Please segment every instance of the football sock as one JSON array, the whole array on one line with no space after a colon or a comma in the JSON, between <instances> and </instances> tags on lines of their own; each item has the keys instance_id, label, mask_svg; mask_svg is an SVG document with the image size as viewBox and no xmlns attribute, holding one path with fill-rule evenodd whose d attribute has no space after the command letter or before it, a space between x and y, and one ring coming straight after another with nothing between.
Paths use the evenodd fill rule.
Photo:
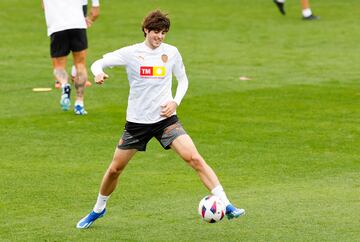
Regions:
<instances>
[{"instance_id":1,"label":"football sock","mask_svg":"<svg viewBox=\"0 0 360 242\"><path fill-rule=\"evenodd\" d=\"M281 3L285 3L285 0L276 0L276 2Z\"/></svg>"},{"instance_id":2,"label":"football sock","mask_svg":"<svg viewBox=\"0 0 360 242\"><path fill-rule=\"evenodd\" d=\"M73 65L71 69L71 75L72 77L76 77L77 72L75 66Z\"/></svg>"},{"instance_id":3,"label":"football sock","mask_svg":"<svg viewBox=\"0 0 360 242\"><path fill-rule=\"evenodd\" d=\"M303 17L306 17L304 18L311 16L312 14L312 12L310 8L307 8L302 10Z\"/></svg>"},{"instance_id":4,"label":"football sock","mask_svg":"<svg viewBox=\"0 0 360 242\"><path fill-rule=\"evenodd\" d=\"M69 84L67 83L61 83L62 90L63 89Z\"/></svg>"},{"instance_id":5,"label":"football sock","mask_svg":"<svg viewBox=\"0 0 360 242\"><path fill-rule=\"evenodd\" d=\"M75 105L76 107L76 105L80 105L82 108L84 105L83 101L80 101L76 100Z\"/></svg>"},{"instance_id":6,"label":"football sock","mask_svg":"<svg viewBox=\"0 0 360 242\"><path fill-rule=\"evenodd\" d=\"M220 185L217 186L211 190L211 193L216 196L220 198L224 204L225 206L225 207L229 205L230 203L230 202L227 197L222 186Z\"/></svg>"},{"instance_id":7,"label":"football sock","mask_svg":"<svg viewBox=\"0 0 360 242\"><path fill-rule=\"evenodd\" d=\"M106 203L109 197L110 196L104 196L99 193L98 196L97 201L93 209L93 211L97 213L101 213L106 206Z\"/></svg>"}]
</instances>

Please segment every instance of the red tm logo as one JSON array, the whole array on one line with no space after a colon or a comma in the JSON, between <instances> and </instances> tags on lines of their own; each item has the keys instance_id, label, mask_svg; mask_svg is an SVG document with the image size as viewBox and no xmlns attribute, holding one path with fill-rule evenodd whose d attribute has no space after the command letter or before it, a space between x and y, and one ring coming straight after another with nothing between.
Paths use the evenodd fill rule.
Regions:
<instances>
[{"instance_id":1,"label":"red tm logo","mask_svg":"<svg viewBox=\"0 0 360 242\"><path fill-rule=\"evenodd\" d=\"M140 69L140 76L153 76L153 67L151 66L141 66Z\"/></svg>"}]
</instances>

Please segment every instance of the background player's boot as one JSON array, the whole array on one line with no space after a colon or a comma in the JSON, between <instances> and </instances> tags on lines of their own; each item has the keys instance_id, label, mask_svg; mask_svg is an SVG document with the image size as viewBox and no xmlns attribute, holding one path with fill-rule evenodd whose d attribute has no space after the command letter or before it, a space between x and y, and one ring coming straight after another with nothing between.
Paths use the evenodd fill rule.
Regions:
<instances>
[{"instance_id":1,"label":"background player's boot","mask_svg":"<svg viewBox=\"0 0 360 242\"><path fill-rule=\"evenodd\" d=\"M99 218L103 217L104 216L106 212L106 207L102 212L98 213L96 213L93 211L83 218L77 223L76 227L80 229L84 229L90 227L93 222Z\"/></svg>"},{"instance_id":2,"label":"background player's boot","mask_svg":"<svg viewBox=\"0 0 360 242\"><path fill-rule=\"evenodd\" d=\"M312 14L310 16L306 17L302 16L304 17L301 19L306 20L316 20L320 19L320 17Z\"/></svg>"},{"instance_id":3,"label":"background player's boot","mask_svg":"<svg viewBox=\"0 0 360 242\"><path fill-rule=\"evenodd\" d=\"M239 217L245 214L245 210L240 208L240 209L235 207L231 204L230 203L227 207L226 205L226 215L228 219L238 218Z\"/></svg>"},{"instance_id":4,"label":"background player's boot","mask_svg":"<svg viewBox=\"0 0 360 242\"><path fill-rule=\"evenodd\" d=\"M282 15L283 15L287 14L285 13L284 4L283 2L278 2L277 0L273 0L274 4L275 3Z\"/></svg>"},{"instance_id":5,"label":"background player's boot","mask_svg":"<svg viewBox=\"0 0 360 242\"><path fill-rule=\"evenodd\" d=\"M79 105L75 105L74 110L75 114L78 115L86 115L87 113L87 112L84 108L83 106Z\"/></svg>"},{"instance_id":6,"label":"background player's boot","mask_svg":"<svg viewBox=\"0 0 360 242\"><path fill-rule=\"evenodd\" d=\"M61 98L60 103L62 110L66 111L69 110L71 104L70 102L70 98L71 88L69 84L67 84L63 87L62 91L62 95Z\"/></svg>"}]
</instances>

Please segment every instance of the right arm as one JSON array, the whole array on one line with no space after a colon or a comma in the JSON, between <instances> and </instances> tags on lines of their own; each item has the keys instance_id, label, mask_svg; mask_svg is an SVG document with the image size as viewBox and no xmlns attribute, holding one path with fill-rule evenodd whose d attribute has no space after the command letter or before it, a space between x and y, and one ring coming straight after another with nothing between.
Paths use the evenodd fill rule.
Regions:
<instances>
[{"instance_id":1,"label":"right arm","mask_svg":"<svg viewBox=\"0 0 360 242\"><path fill-rule=\"evenodd\" d=\"M122 66L126 65L126 59L127 59L125 55L126 53L126 48L123 48L116 51L105 54L102 58L94 62L91 66L91 70L95 78L95 82L100 85L104 83L105 80L109 77L104 71L104 69L109 67L111 68L115 66Z\"/></svg>"},{"instance_id":2,"label":"right arm","mask_svg":"<svg viewBox=\"0 0 360 242\"><path fill-rule=\"evenodd\" d=\"M105 72L104 74L103 68L105 67L103 63L103 59L100 59L96 61L91 65L91 70L94 76L94 79L95 83L99 84L99 85L103 84L105 80L109 77Z\"/></svg>"}]
</instances>

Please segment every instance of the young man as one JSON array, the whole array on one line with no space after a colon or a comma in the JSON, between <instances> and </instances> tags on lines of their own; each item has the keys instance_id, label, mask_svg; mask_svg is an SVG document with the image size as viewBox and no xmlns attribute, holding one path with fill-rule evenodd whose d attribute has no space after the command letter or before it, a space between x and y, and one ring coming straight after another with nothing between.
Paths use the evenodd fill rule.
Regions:
<instances>
[{"instance_id":1,"label":"young man","mask_svg":"<svg viewBox=\"0 0 360 242\"><path fill-rule=\"evenodd\" d=\"M54 72L54 75L57 81L61 83L62 93L60 103L62 110L67 111L71 107L70 98L71 87L68 81L69 78L66 69L67 57L71 51L73 55L73 61L77 71L77 74L75 79L76 99L74 109L75 114L79 115L83 115L87 114L84 108L84 94L85 84L87 80L86 60L87 38L86 31L87 25L83 13L81 0L43 0L43 4L47 26L47 32L51 39L50 50Z\"/></svg>"},{"instance_id":2,"label":"young man","mask_svg":"<svg viewBox=\"0 0 360 242\"><path fill-rule=\"evenodd\" d=\"M301 3L303 20L315 20L319 19L319 17L312 14L311 8L310 7L309 0L301 0ZM281 14L286 15L284 7L285 1L286 0L273 0L273 1L276 5L281 13Z\"/></svg>"},{"instance_id":3,"label":"young man","mask_svg":"<svg viewBox=\"0 0 360 242\"><path fill-rule=\"evenodd\" d=\"M120 174L137 151L145 151L147 143L151 138L155 137L165 149L172 149L195 170L203 183L212 193L222 199L226 207L226 214L229 219L235 218L245 214L245 210L236 208L230 203L215 173L198 152L191 138L186 133L176 115L176 110L188 89L188 82L181 56L176 47L163 43L164 38L170 27L170 21L167 15L158 10L145 17L142 26L145 37L145 41L104 55L102 59L95 61L91 67L97 84L103 84L108 75L103 72L103 68L117 66L126 66L130 88L125 129L115 151L113 159L104 176L101 185L97 201L92 212L78 222L77 228L87 228L97 219L103 216L106 211L106 203L110 195L116 188ZM173 99L171 90L172 74L176 77L178 83L175 97Z\"/></svg>"}]
</instances>

